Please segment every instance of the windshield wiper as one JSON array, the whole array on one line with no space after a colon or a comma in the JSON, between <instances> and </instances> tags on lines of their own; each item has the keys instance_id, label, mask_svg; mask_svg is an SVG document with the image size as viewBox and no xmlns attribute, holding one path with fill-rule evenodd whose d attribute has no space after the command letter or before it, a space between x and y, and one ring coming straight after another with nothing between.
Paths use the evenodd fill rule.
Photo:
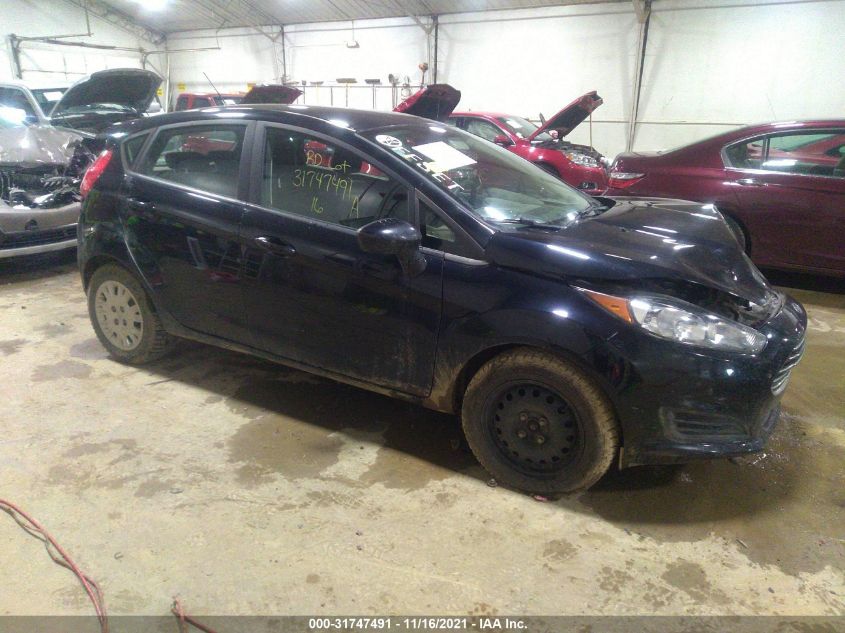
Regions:
<instances>
[{"instance_id":1,"label":"windshield wiper","mask_svg":"<svg viewBox=\"0 0 845 633\"><path fill-rule=\"evenodd\" d=\"M494 222L508 224L517 224L532 228L550 229L551 230L559 231L562 227L561 225L549 223L540 222L527 218L520 217L518 218L512 218L501 220L493 220Z\"/></svg>"}]
</instances>

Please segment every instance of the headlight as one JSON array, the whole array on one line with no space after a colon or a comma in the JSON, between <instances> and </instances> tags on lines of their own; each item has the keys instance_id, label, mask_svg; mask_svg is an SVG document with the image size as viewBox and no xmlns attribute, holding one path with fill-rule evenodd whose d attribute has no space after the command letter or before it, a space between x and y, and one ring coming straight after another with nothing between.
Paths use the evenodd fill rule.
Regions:
<instances>
[{"instance_id":1,"label":"headlight","mask_svg":"<svg viewBox=\"0 0 845 633\"><path fill-rule=\"evenodd\" d=\"M565 152L565 156L572 162L580 166L593 167L599 167L599 162L591 156L575 152Z\"/></svg>"},{"instance_id":2,"label":"headlight","mask_svg":"<svg viewBox=\"0 0 845 633\"><path fill-rule=\"evenodd\" d=\"M656 336L686 345L718 350L755 354L765 347L767 340L766 336L750 327L728 320L688 303L667 297L645 296L619 297L582 289L596 303L619 318L636 325Z\"/></svg>"}]
</instances>

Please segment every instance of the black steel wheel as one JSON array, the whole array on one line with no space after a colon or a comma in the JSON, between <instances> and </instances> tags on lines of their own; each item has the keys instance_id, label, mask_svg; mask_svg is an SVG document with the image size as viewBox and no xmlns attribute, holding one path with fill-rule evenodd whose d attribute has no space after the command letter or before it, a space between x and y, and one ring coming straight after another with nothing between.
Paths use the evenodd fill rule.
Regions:
<instances>
[{"instance_id":1,"label":"black steel wheel","mask_svg":"<svg viewBox=\"0 0 845 633\"><path fill-rule=\"evenodd\" d=\"M534 383L526 382L509 385L496 397L490 400L485 417L488 421L491 435L503 456L513 464L514 468L526 473L541 476L552 474L565 468L577 455L583 444L580 425L576 414L566 400L552 388Z\"/></svg>"},{"instance_id":2,"label":"black steel wheel","mask_svg":"<svg viewBox=\"0 0 845 633\"><path fill-rule=\"evenodd\" d=\"M619 449L620 437L617 420L607 396L583 371L553 353L533 348L519 348L502 353L483 366L471 380L465 393L462 409L462 423L468 443L479 462L503 485L533 493L552 494L571 492L588 488L601 478L610 467Z\"/></svg>"}]
</instances>

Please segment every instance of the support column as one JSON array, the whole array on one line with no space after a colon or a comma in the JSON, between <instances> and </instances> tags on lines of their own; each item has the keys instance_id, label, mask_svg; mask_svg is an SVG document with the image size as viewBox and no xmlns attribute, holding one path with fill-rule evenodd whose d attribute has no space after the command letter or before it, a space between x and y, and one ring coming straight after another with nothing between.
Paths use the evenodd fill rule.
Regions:
<instances>
[{"instance_id":1,"label":"support column","mask_svg":"<svg viewBox=\"0 0 845 633\"><path fill-rule=\"evenodd\" d=\"M635 139L639 105L640 100L646 50L651 9L651 0L633 0L634 8L638 18L639 28L638 44L633 88L626 145L626 151L632 150Z\"/></svg>"}]
</instances>

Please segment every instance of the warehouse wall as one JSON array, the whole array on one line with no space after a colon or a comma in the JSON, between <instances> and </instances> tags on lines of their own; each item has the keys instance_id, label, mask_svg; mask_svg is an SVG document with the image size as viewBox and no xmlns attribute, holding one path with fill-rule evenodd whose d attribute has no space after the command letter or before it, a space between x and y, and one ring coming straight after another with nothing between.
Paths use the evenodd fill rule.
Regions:
<instances>
[{"instance_id":1,"label":"warehouse wall","mask_svg":"<svg viewBox=\"0 0 845 633\"><path fill-rule=\"evenodd\" d=\"M841 80L845 73L845 3L840 0L654 0L634 147L643 150L671 147L742 124L777 119L845 116ZM548 116L580 94L595 88L606 102L594 115L592 129L586 123L572 134L572 140L591 143L610 157L625 149L634 80L639 25L630 2L522 10L446 15L440 17L438 80L451 83L463 91L461 109L497 109L537 119L541 113ZM219 46L221 50L171 55L173 90L180 82L188 90L209 90L201 71L206 70L220 90L244 90L249 83L279 79L284 62L289 80L333 83L339 77L355 77L362 86L349 89L348 104L355 107L373 107L373 91L363 85L364 78L379 78L386 85L376 91L376 108L390 110L394 97L386 84L389 73L420 83L419 63L430 59L433 42L411 18L286 26L284 53L280 42L246 28L174 34L167 39L170 49ZM345 89L308 86L304 102L347 104ZM346 48L347 41L356 40L360 48ZM278 35L278 27L267 28L267 34Z\"/></svg>"},{"instance_id":2,"label":"warehouse wall","mask_svg":"<svg viewBox=\"0 0 845 633\"><path fill-rule=\"evenodd\" d=\"M203 74L205 72L220 92L244 92L250 83L271 82L279 79L281 72L280 61L275 61L276 56L281 56L281 44L275 45L273 38L279 34L279 27L267 27L263 34L251 28L223 29L218 31L203 30L182 32L170 35L167 42L168 50L176 51L187 49L217 49L191 52L174 52L170 54L172 103L179 92L214 92Z\"/></svg>"},{"instance_id":3,"label":"warehouse wall","mask_svg":"<svg viewBox=\"0 0 845 633\"><path fill-rule=\"evenodd\" d=\"M714 0L658 0L653 6L648 43L638 127L635 146L641 149L667 148L720 132L740 124L791 119L845 117L845 1L827 1L765 2Z\"/></svg>"},{"instance_id":4,"label":"warehouse wall","mask_svg":"<svg viewBox=\"0 0 845 633\"><path fill-rule=\"evenodd\" d=\"M597 90L605 104L593 115L592 144L606 154L624 148L626 128L624 123L629 110L637 48L637 22L631 4L619 4L582 5L544 9L467 14L440 17L439 77L463 90L461 109L495 110L522 115L537 120L541 112L546 118L588 90ZM571 135L573 141L590 142L590 125L584 124Z\"/></svg>"},{"instance_id":5,"label":"warehouse wall","mask_svg":"<svg viewBox=\"0 0 845 633\"><path fill-rule=\"evenodd\" d=\"M86 33L85 11L75 5L64 2L41 0L4 0L0 33L0 80L14 78L8 36L11 32L19 36L48 36ZM140 67L141 61L139 53L87 49L33 42L24 44L21 50L21 64L24 70L23 79L38 82L71 82L91 72L105 68L122 67ZM91 15L91 26L93 37L69 38L75 41L117 46L128 48L139 48L142 44L136 36ZM151 42L142 42L146 49L153 50ZM152 60L156 65L161 60Z\"/></svg>"},{"instance_id":6,"label":"warehouse wall","mask_svg":"<svg viewBox=\"0 0 845 633\"><path fill-rule=\"evenodd\" d=\"M244 91L250 83L278 81L282 73L282 64L286 63L288 77L298 81L335 83L336 78L350 77L358 79L360 86L349 88L348 106L373 108L373 91L363 83L365 78L380 78L384 86L377 90L376 108L389 110L392 106L388 75L392 73L410 76L419 84L418 64L426 59L426 35L411 19L387 19L352 22L336 22L289 26L285 28L285 47L283 52L278 28L266 28L266 36L253 29L226 29L218 31L196 31L174 34L168 38L168 48L172 50L195 48L219 47L219 50L171 54L171 74L174 94L181 92L208 92L211 88L202 73L206 72L219 91ZM346 89L306 87L305 103L347 105ZM347 48L349 41L358 41L359 48Z\"/></svg>"}]
</instances>

